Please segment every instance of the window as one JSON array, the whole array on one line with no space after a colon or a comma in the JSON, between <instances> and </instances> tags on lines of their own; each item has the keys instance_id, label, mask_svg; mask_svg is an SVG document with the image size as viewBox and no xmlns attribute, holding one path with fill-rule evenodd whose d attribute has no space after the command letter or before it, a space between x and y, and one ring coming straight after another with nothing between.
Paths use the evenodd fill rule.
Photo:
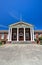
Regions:
<instances>
[{"instance_id":1,"label":"window","mask_svg":"<svg viewBox=\"0 0 42 65\"><path fill-rule=\"evenodd\" d=\"M17 38L17 28L12 28L12 40L15 40L16 42Z\"/></svg>"},{"instance_id":2,"label":"window","mask_svg":"<svg viewBox=\"0 0 42 65\"><path fill-rule=\"evenodd\" d=\"M30 40L30 28L25 28L25 37L26 41L29 40Z\"/></svg>"},{"instance_id":3,"label":"window","mask_svg":"<svg viewBox=\"0 0 42 65\"><path fill-rule=\"evenodd\" d=\"M24 36L24 29L23 28L19 28L19 36Z\"/></svg>"},{"instance_id":4,"label":"window","mask_svg":"<svg viewBox=\"0 0 42 65\"><path fill-rule=\"evenodd\" d=\"M15 33L13 33L13 38L17 39L15 38L17 38L17 34Z\"/></svg>"},{"instance_id":5,"label":"window","mask_svg":"<svg viewBox=\"0 0 42 65\"><path fill-rule=\"evenodd\" d=\"M4 34L2 32L1 37L1 39L4 39Z\"/></svg>"},{"instance_id":6,"label":"window","mask_svg":"<svg viewBox=\"0 0 42 65\"><path fill-rule=\"evenodd\" d=\"M29 33L26 33L26 37L29 37Z\"/></svg>"},{"instance_id":7,"label":"window","mask_svg":"<svg viewBox=\"0 0 42 65\"><path fill-rule=\"evenodd\" d=\"M29 33L25 33L27 34L25 35L27 40L29 37Z\"/></svg>"}]
</instances>

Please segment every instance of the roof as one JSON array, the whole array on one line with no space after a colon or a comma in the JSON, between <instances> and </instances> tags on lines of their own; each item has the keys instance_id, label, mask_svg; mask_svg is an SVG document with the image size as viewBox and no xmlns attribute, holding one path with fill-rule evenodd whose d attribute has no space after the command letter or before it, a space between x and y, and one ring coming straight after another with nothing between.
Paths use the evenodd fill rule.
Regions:
<instances>
[{"instance_id":1,"label":"roof","mask_svg":"<svg viewBox=\"0 0 42 65\"><path fill-rule=\"evenodd\" d=\"M14 26L19 24L23 24L31 26L32 26L34 25L21 21L20 22L14 23L8 26L13 26L14 24Z\"/></svg>"},{"instance_id":2,"label":"roof","mask_svg":"<svg viewBox=\"0 0 42 65\"><path fill-rule=\"evenodd\" d=\"M35 30L35 32L42 32L42 30Z\"/></svg>"},{"instance_id":3,"label":"roof","mask_svg":"<svg viewBox=\"0 0 42 65\"><path fill-rule=\"evenodd\" d=\"M0 33L8 33L8 30L0 30Z\"/></svg>"}]
</instances>

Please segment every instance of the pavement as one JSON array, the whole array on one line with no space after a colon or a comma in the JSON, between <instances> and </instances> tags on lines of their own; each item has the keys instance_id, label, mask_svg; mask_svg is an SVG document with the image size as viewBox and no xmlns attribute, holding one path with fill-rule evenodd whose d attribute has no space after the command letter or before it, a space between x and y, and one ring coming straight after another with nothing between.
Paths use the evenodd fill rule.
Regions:
<instances>
[{"instance_id":1,"label":"pavement","mask_svg":"<svg viewBox=\"0 0 42 65\"><path fill-rule=\"evenodd\" d=\"M0 65L42 65L42 45L32 44L6 44L2 46L0 46Z\"/></svg>"}]
</instances>

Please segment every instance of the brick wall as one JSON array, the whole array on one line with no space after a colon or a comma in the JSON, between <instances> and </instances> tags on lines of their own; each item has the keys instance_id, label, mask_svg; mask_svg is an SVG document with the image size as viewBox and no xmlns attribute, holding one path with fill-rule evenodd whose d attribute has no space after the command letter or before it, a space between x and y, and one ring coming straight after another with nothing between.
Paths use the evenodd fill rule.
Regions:
<instances>
[{"instance_id":1,"label":"brick wall","mask_svg":"<svg viewBox=\"0 0 42 65\"><path fill-rule=\"evenodd\" d=\"M9 34L4 34L4 39L7 39L7 35Z\"/></svg>"},{"instance_id":2,"label":"brick wall","mask_svg":"<svg viewBox=\"0 0 42 65\"><path fill-rule=\"evenodd\" d=\"M4 38L6 41L8 34L7 33L4 33ZM0 33L0 41L2 37L2 33Z\"/></svg>"}]
</instances>

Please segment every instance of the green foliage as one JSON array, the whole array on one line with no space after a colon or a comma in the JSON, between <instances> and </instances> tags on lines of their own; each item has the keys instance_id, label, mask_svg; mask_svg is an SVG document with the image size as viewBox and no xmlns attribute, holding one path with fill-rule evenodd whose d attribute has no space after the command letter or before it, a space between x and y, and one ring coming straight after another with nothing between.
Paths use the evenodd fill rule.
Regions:
<instances>
[{"instance_id":1,"label":"green foliage","mask_svg":"<svg viewBox=\"0 0 42 65\"><path fill-rule=\"evenodd\" d=\"M42 35L40 38L39 36L40 43L42 46Z\"/></svg>"},{"instance_id":2,"label":"green foliage","mask_svg":"<svg viewBox=\"0 0 42 65\"><path fill-rule=\"evenodd\" d=\"M42 40L42 37L39 37L39 40Z\"/></svg>"},{"instance_id":3,"label":"green foliage","mask_svg":"<svg viewBox=\"0 0 42 65\"><path fill-rule=\"evenodd\" d=\"M33 39L36 41L37 41L37 39Z\"/></svg>"},{"instance_id":4,"label":"green foliage","mask_svg":"<svg viewBox=\"0 0 42 65\"><path fill-rule=\"evenodd\" d=\"M0 45L2 45L2 42L0 40Z\"/></svg>"},{"instance_id":5,"label":"green foliage","mask_svg":"<svg viewBox=\"0 0 42 65\"><path fill-rule=\"evenodd\" d=\"M41 41L40 44L41 45L42 45Z\"/></svg>"},{"instance_id":6,"label":"green foliage","mask_svg":"<svg viewBox=\"0 0 42 65\"><path fill-rule=\"evenodd\" d=\"M42 45L42 40L40 40L40 44Z\"/></svg>"}]
</instances>

